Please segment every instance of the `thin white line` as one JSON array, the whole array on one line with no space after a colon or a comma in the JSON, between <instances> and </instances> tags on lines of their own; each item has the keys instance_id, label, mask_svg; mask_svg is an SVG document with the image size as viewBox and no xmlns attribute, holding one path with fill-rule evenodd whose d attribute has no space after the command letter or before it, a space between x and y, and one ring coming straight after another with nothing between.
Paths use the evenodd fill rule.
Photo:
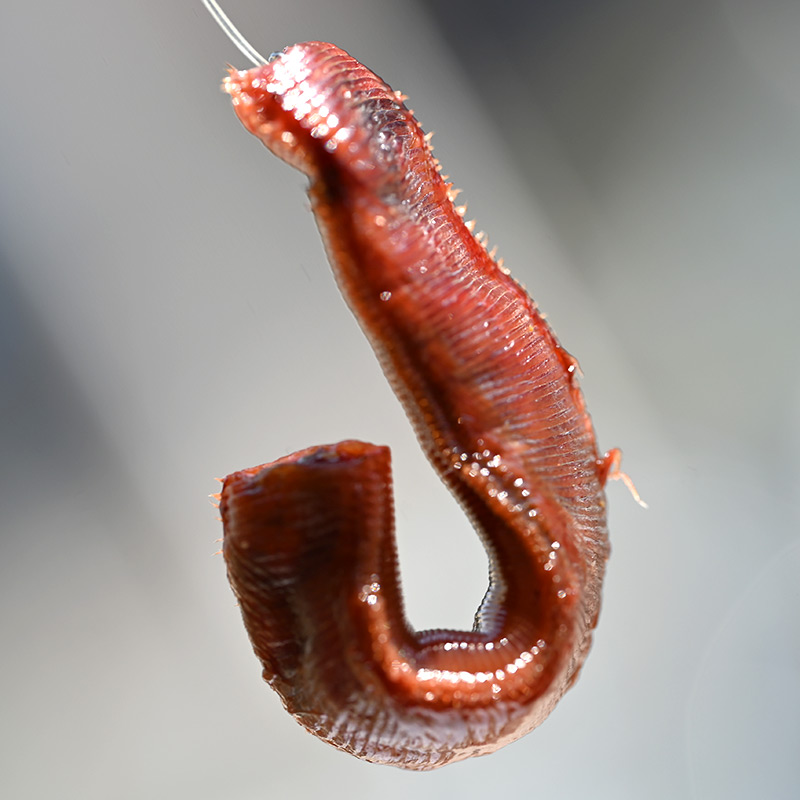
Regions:
<instances>
[{"instance_id":1,"label":"thin white line","mask_svg":"<svg viewBox=\"0 0 800 800\"><path fill-rule=\"evenodd\" d=\"M268 62L245 38L233 24L215 0L202 0L206 8L223 31L242 54L256 66L262 66Z\"/></svg>"}]
</instances>

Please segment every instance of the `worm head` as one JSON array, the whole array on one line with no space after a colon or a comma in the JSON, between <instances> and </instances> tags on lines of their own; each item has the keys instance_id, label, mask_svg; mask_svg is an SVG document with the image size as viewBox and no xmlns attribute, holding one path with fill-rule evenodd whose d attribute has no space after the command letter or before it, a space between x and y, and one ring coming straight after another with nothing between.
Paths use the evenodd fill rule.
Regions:
<instances>
[{"instance_id":1,"label":"worm head","mask_svg":"<svg viewBox=\"0 0 800 800\"><path fill-rule=\"evenodd\" d=\"M258 138L277 156L291 165L308 174L312 171L308 159L308 149L301 144L308 134L301 122L292 111L285 108L284 103L287 93L277 82L272 63L242 71L231 69L223 84L223 89L230 94L235 112L246 129ZM290 103L293 95L289 95Z\"/></svg>"},{"instance_id":2,"label":"worm head","mask_svg":"<svg viewBox=\"0 0 800 800\"><path fill-rule=\"evenodd\" d=\"M371 184L376 191L391 191L404 181L410 167L409 158L428 152L422 133L411 115L391 89L346 53L333 45L321 42L307 42L289 47L265 63L246 71L231 70L222 87L231 95L235 111L243 125L280 158L314 179L335 173L364 184Z\"/></svg>"}]
</instances>

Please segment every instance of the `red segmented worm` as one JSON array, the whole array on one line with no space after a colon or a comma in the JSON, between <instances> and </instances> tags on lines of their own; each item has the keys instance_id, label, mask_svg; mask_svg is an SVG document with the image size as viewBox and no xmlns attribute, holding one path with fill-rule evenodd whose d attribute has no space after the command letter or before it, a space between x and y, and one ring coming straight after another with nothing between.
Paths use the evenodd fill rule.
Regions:
<instances>
[{"instance_id":1,"label":"red segmented worm","mask_svg":"<svg viewBox=\"0 0 800 800\"><path fill-rule=\"evenodd\" d=\"M230 581L266 679L300 723L325 741L369 761L422 771L495 750L540 725L576 678L586 656L599 612L601 585L608 553L604 484L619 460L616 451L599 458L592 425L576 380L576 362L563 350L531 299L473 235L419 125L394 91L351 56L331 44L312 42L292 46L249 71L232 71L223 84L243 125L277 155L309 176L311 202L339 287L371 343L434 468L460 502L487 548L491 582L472 631L413 631L404 618L395 554L389 448L353 441L313 448L226 477L221 495L225 557Z\"/></svg>"}]
</instances>

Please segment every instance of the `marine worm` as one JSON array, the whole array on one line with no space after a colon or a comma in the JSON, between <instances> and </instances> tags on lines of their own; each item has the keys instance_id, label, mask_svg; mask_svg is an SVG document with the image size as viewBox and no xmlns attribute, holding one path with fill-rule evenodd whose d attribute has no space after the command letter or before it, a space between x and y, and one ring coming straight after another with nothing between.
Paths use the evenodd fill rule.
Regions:
<instances>
[{"instance_id":1,"label":"marine worm","mask_svg":"<svg viewBox=\"0 0 800 800\"><path fill-rule=\"evenodd\" d=\"M433 467L462 506L487 549L490 582L471 631L412 629L405 619L397 569L389 449L357 441L314 447L226 477L220 500L226 570L264 676L297 721L326 742L365 760L422 771L494 751L539 726L577 677L589 649L600 606L602 580L609 551L604 484L619 462L617 450L600 457L577 377L575 360L562 348L532 300L474 234L417 121L396 92L354 58L332 44L307 41L265 59L249 49L256 68L231 72L223 85L242 124L275 154L309 176L311 203L338 285L374 350Z\"/></svg>"}]
</instances>

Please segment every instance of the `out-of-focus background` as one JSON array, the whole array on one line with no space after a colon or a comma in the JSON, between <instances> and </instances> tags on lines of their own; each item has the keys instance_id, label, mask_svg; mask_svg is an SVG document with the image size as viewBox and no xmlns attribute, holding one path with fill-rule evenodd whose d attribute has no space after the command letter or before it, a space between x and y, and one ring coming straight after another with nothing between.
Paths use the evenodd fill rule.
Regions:
<instances>
[{"instance_id":1,"label":"out-of-focus background","mask_svg":"<svg viewBox=\"0 0 800 800\"><path fill-rule=\"evenodd\" d=\"M0 17L0 676L0 795L9 798L425 798L523 795L566 798L794 798L800 795L800 580L800 385L797 350L800 329L800 4L791 0L428 2L225 0L229 14L262 53L308 39L333 40L409 96L447 169L516 276L529 288L583 368L585 389L602 447L619 446L650 511L640 510L619 483L609 487L613 548L596 642L581 679L542 728L499 753L421 775L361 763L314 740L291 719L262 682L216 551L220 528L206 499L217 477L311 444L353 437L391 444L394 453L401 564L411 621L418 626L468 626L485 587L485 561L476 538L423 459L372 355L335 289L304 194L304 178L271 156L239 126L219 85L226 63L245 64L197 0L114 2L7 2Z\"/></svg>"}]
</instances>

